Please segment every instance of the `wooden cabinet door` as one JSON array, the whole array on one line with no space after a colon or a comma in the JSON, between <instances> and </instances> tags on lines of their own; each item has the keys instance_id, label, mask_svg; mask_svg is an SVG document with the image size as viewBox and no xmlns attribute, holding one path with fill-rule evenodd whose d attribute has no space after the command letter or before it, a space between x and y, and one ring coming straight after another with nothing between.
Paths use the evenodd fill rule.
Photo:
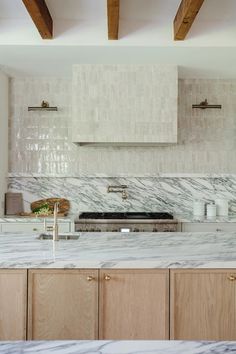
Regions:
<instances>
[{"instance_id":1,"label":"wooden cabinet door","mask_svg":"<svg viewBox=\"0 0 236 354\"><path fill-rule=\"evenodd\" d=\"M28 304L28 339L46 340L75 339L97 339L98 335L98 270L79 270L61 269L55 270L37 269L29 271Z\"/></svg>"},{"instance_id":2,"label":"wooden cabinet door","mask_svg":"<svg viewBox=\"0 0 236 354\"><path fill-rule=\"evenodd\" d=\"M26 331L27 299L27 270L9 269L1 269L0 272L0 340L26 340Z\"/></svg>"},{"instance_id":3,"label":"wooden cabinet door","mask_svg":"<svg viewBox=\"0 0 236 354\"><path fill-rule=\"evenodd\" d=\"M171 320L170 326L171 332L171 339L182 340L236 340L236 324L235 297L236 281L228 280L231 274L236 275L236 270L221 269L215 270L210 269L206 270L196 270L171 270L170 295L171 293L171 308L170 306Z\"/></svg>"},{"instance_id":4,"label":"wooden cabinet door","mask_svg":"<svg viewBox=\"0 0 236 354\"><path fill-rule=\"evenodd\" d=\"M104 270L100 271L100 286L99 339L141 339L145 340L158 339L169 339L169 270L135 270L127 269L125 270Z\"/></svg>"}]
</instances>

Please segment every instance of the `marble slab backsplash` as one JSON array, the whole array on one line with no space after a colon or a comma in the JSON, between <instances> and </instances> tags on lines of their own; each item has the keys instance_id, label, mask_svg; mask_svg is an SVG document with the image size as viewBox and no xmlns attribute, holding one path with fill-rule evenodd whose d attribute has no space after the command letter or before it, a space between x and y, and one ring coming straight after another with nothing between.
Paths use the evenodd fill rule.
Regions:
<instances>
[{"instance_id":1,"label":"marble slab backsplash","mask_svg":"<svg viewBox=\"0 0 236 354\"><path fill-rule=\"evenodd\" d=\"M236 175L220 176L213 176L192 177L133 177L62 177L8 177L8 189L12 192L22 192L23 194L25 211L29 211L31 202L38 199L52 197L63 197L69 199L71 204L71 214L77 214L83 211L167 211L178 214L187 213L191 213L194 199L202 199L208 202L217 198L226 198L230 200L230 212L236 212ZM120 185L125 183L128 187L128 199L123 202L120 193L107 193L107 189L108 185Z\"/></svg>"}]
</instances>

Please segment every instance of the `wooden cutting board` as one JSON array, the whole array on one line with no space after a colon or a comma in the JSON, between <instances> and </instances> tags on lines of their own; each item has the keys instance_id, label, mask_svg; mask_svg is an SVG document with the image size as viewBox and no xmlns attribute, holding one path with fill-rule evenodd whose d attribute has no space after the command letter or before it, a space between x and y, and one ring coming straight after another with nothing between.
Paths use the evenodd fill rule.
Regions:
<instances>
[{"instance_id":1,"label":"wooden cutting board","mask_svg":"<svg viewBox=\"0 0 236 354\"><path fill-rule=\"evenodd\" d=\"M40 207L46 203L48 204L50 209L53 210L56 202L59 202L58 213L59 214L67 215L69 211L70 207L70 203L69 200L62 198L49 198L45 199L42 199L31 203L31 209L32 211Z\"/></svg>"}]
</instances>

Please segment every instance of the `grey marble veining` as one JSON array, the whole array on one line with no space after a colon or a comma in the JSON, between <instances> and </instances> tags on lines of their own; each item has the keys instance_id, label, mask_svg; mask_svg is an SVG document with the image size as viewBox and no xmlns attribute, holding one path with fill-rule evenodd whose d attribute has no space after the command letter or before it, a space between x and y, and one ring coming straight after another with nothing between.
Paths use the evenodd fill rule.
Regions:
<instances>
[{"instance_id":1,"label":"grey marble veining","mask_svg":"<svg viewBox=\"0 0 236 354\"><path fill-rule=\"evenodd\" d=\"M209 233L126 233L105 233L80 233L80 238L76 240L54 242L49 240L37 240L37 234L5 233L0 234L0 268L236 268L236 232L228 233L215 232Z\"/></svg>"},{"instance_id":2,"label":"grey marble veining","mask_svg":"<svg viewBox=\"0 0 236 354\"><path fill-rule=\"evenodd\" d=\"M102 340L86 341L50 341L4 342L0 342L0 353L7 354L19 353L24 354L38 353L45 354L55 353L60 354L70 354L74 353L79 354L164 354L162 353L171 354L227 354L236 352L236 342L232 341L216 342L198 341L106 341Z\"/></svg>"},{"instance_id":3,"label":"grey marble veining","mask_svg":"<svg viewBox=\"0 0 236 354\"><path fill-rule=\"evenodd\" d=\"M207 202L214 200L216 198L227 198L230 202L230 213L236 213L236 175L222 176L216 176L194 177L132 177L127 178L123 177L81 177L77 178L73 177L62 178L42 177L8 177L8 190L14 192L22 192L26 211L29 210L29 206L32 201L43 198L54 197L63 197L69 199L71 204L71 213L76 215L80 211L165 211L177 214L187 214L191 213L194 199L202 199ZM126 184L128 187L128 199L124 202L119 194L111 193L107 194L107 186L111 184L114 185Z\"/></svg>"}]
</instances>

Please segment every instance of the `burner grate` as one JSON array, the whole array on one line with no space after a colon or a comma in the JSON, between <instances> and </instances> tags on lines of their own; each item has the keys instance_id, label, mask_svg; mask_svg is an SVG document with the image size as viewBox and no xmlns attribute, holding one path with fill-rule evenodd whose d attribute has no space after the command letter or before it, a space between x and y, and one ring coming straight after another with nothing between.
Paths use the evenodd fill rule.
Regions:
<instances>
[{"instance_id":1,"label":"burner grate","mask_svg":"<svg viewBox=\"0 0 236 354\"><path fill-rule=\"evenodd\" d=\"M84 212L79 215L79 219L135 219L139 220L158 219L173 219L173 215L169 213L165 212L125 212L127 213L121 212Z\"/></svg>"}]
</instances>

